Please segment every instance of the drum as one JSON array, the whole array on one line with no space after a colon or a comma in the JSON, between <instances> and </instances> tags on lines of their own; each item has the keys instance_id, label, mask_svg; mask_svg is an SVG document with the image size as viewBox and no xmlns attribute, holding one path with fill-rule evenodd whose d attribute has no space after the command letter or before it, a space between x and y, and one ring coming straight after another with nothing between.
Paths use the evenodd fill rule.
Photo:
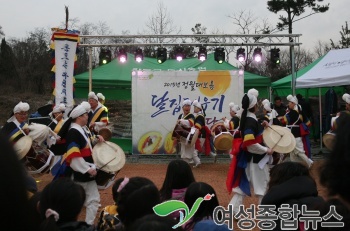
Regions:
<instances>
[{"instance_id":1,"label":"drum","mask_svg":"<svg viewBox=\"0 0 350 231\"><path fill-rule=\"evenodd\" d=\"M214 147L218 150L223 151L227 151L231 149L232 147L233 136L232 135L225 126L223 122L217 122L211 127L211 131L212 135L214 138Z\"/></svg>"},{"instance_id":2,"label":"drum","mask_svg":"<svg viewBox=\"0 0 350 231\"><path fill-rule=\"evenodd\" d=\"M14 148L17 153L19 158L24 164L29 174L41 174L48 173L50 169L54 163L54 154L48 149L41 146L29 136L24 136L17 141L14 145Z\"/></svg>"},{"instance_id":3,"label":"drum","mask_svg":"<svg viewBox=\"0 0 350 231\"><path fill-rule=\"evenodd\" d=\"M98 135L101 135L104 139L106 141L110 141L112 137L112 132L109 128L105 127L103 128L102 128L99 130Z\"/></svg>"},{"instance_id":4,"label":"drum","mask_svg":"<svg viewBox=\"0 0 350 231\"><path fill-rule=\"evenodd\" d=\"M180 139L181 137L186 138L186 143L191 145L192 146L194 145L199 136L200 132L198 129L193 127L189 128L185 128L182 126L178 124L177 124L174 129L172 135L173 138Z\"/></svg>"},{"instance_id":5,"label":"drum","mask_svg":"<svg viewBox=\"0 0 350 231\"><path fill-rule=\"evenodd\" d=\"M331 151L333 150L333 148L335 141L336 137L335 133L329 131L328 133L327 131L327 133L323 135L322 140L326 148Z\"/></svg>"},{"instance_id":6,"label":"drum","mask_svg":"<svg viewBox=\"0 0 350 231\"><path fill-rule=\"evenodd\" d=\"M97 184L99 189L105 189L109 187L114 183L115 177L120 170L125 164L125 153L117 144L107 141L104 142L101 142L95 145L92 152L92 156L95 164L97 168L97 174L95 178Z\"/></svg>"}]
</instances>

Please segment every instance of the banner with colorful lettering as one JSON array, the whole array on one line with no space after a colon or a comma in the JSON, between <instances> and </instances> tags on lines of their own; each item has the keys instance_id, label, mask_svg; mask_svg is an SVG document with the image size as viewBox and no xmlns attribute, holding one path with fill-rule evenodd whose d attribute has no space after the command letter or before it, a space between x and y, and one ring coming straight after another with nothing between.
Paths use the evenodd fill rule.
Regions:
<instances>
[{"instance_id":1,"label":"banner with colorful lettering","mask_svg":"<svg viewBox=\"0 0 350 231\"><path fill-rule=\"evenodd\" d=\"M176 151L176 141L172 139L172 133L175 127L178 117L182 112L181 104L186 99L197 100L202 104L206 114L206 123L209 128L215 123L225 117L230 118L229 107L230 101L240 105L243 96L244 82L243 76L239 75L238 71L138 71L136 70L132 72L132 136L133 154L174 154ZM193 113L193 107L191 107L191 113Z\"/></svg>"},{"instance_id":2,"label":"banner with colorful lettering","mask_svg":"<svg viewBox=\"0 0 350 231\"><path fill-rule=\"evenodd\" d=\"M74 71L76 59L76 52L79 39L79 35L77 31L73 33L69 33L57 32L53 33L51 47L54 51L54 57L53 61L54 65L52 70L55 74L54 88L55 102L56 105L62 103L64 103L68 108L72 108L74 104L73 93L73 85L75 81L74 76Z\"/></svg>"}]
</instances>

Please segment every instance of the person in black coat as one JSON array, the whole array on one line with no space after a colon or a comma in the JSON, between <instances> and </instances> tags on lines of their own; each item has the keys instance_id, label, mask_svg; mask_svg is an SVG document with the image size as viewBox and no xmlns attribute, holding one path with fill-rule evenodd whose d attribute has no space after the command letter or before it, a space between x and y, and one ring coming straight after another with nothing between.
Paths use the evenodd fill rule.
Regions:
<instances>
[{"instance_id":1,"label":"person in black coat","mask_svg":"<svg viewBox=\"0 0 350 231\"><path fill-rule=\"evenodd\" d=\"M302 211L302 205L306 205L307 211L312 210L321 210L324 206L325 202L323 198L319 196L316 183L310 175L308 168L300 163L296 162L283 162L273 167L270 172L270 179L267 192L261 201L261 205L275 205L277 214L278 216L278 210L282 204L287 204L291 208L295 205L297 205L299 211ZM276 222L276 228L272 230L281 230L281 221L279 218ZM298 227L303 224L299 222Z\"/></svg>"}]
</instances>

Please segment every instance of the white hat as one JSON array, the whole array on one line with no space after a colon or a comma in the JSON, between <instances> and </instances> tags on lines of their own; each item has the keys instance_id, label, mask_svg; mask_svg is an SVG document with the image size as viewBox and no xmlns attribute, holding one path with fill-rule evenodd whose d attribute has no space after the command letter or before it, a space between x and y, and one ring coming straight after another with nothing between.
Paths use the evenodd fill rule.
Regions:
<instances>
[{"instance_id":1,"label":"white hat","mask_svg":"<svg viewBox=\"0 0 350 231\"><path fill-rule=\"evenodd\" d=\"M200 103L196 100L194 100L192 104L194 106L198 108L202 109L202 107Z\"/></svg>"},{"instance_id":2,"label":"white hat","mask_svg":"<svg viewBox=\"0 0 350 231\"><path fill-rule=\"evenodd\" d=\"M71 113L70 112L70 117L73 119L75 119L80 116L86 113L90 110L90 104L85 101L83 102L73 109ZM87 105L88 103L88 107Z\"/></svg>"},{"instance_id":3,"label":"white hat","mask_svg":"<svg viewBox=\"0 0 350 231\"><path fill-rule=\"evenodd\" d=\"M234 104L234 102L231 102L229 105L230 110L236 113L240 110L240 107L239 106Z\"/></svg>"},{"instance_id":4,"label":"white hat","mask_svg":"<svg viewBox=\"0 0 350 231\"><path fill-rule=\"evenodd\" d=\"M296 104L298 104L298 100L295 96L289 95L287 96L287 100Z\"/></svg>"},{"instance_id":5,"label":"white hat","mask_svg":"<svg viewBox=\"0 0 350 231\"><path fill-rule=\"evenodd\" d=\"M191 100L187 99L183 101L182 106L182 107L186 105L190 105L189 106L192 104Z\"/></svg>"},{"instance_id":6,"label":"white hat","mask_svg":"<svg viewBox=\"0 0 350 231\"><path fill-rule=\"evenodd\" d=\"M346 93L344 95L343 93L342 99L348 104L350 104L350 95Z\"/></svg>"},{"instance_id":7,"label":"white hat","mask_svg":"<svg viewBox=\"0 0 350 231\"><path fill-rule=\"evenodd\" d=\"M53 113L64 112L66 109L65 105L61 103L62 104L57 105L53 108L52 113L53 115Z\"/></svg>"},{"instance_id":8,"label":"white hat","mask_svg":"<svg viewBox=\"0 0 350 231\"><path fill-rule=\"evenodd\" d=\"M271 110L271 104L269 100L267 99L266 99L262 101L263 106L266 111L271 112L272 108Z\"/></svg>"},{"instance_id":9,"label":"white hat","mask_svg":"<svg viewBox=\"0 0 350 231\"><path fill-rule=\"evenodd\" d=\"M99 99L105 100L105 96L101 93L97 93L98 100Z\"/></svg>"},{"instance_id":10,"label":"white hat","mask_svg":"<svg viewBox=\"0 0 350 231\"><path fill-rule=\"evenodd\" d=\"M258 90L254 89L256 88L251 88L253 89L248 90L247 94L249 94L254 95L257 99L259 94Z\"/></svg>"},{"instance_id":11,"label":"white hat","mask_svg":"<svg viewBox=\"0 0 350 231\"><path fill-rule=\"evenodd\" d=\"M21 111L25 112L29 111L30 107L29 104L21 101L22 102L20 102L14 107L13 111L14 115L16 113L22 112Z\"/></svg>"},{"instance_id":12,"label":"white hat","mask_svg":"<svg viewBox=\"0 0 350 231\"><path fill-rule=\"evenodd\" d=\"M271 102L267 99L265 99L262 101L262 105L266 105L264 104L269 103Z\"/></svg>"},{"instance_id":13,"label":"white hat","mask_svg":"<svg viewBox=\"0 0 350 231\"><path fill-rule=\"evenodd\" d=\"M98 101L98 99L97 95L93 92L89 92L88 97L88 99L96 99L94 100Z\"/></svg>"},{"instance_id":14,"label":"white hat","mask_svg":"<svg viewBox=\"0 0 350 231\"><path fill-rule=\"evenodd\" d=\"M257 97L255 95L248 93L247 95L249 98L249 104L248 109L250 109L254 107L256 105L257 101Z\"/></svg>"}]
</instances>

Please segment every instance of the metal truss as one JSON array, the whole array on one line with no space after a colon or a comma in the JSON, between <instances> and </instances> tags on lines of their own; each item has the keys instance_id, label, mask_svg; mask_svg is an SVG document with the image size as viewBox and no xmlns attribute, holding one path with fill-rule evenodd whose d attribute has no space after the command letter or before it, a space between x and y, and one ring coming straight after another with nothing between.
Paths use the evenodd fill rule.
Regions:
<instances>
[{"instance_id":1,"label":"metal truss","mask_svg":"<svg viewBox=\"0 0 350 231\"><path fill-rule=\"evenodd\" d=\"M300 46L299 38L302 34L227 34L221 34L217 35L212 34L208 35L198 34L191 34L189 35L80 35L81 40L80 47L109 47L132 46L174 46L178 45L199 46L291 46Z\"/></svg>"}]
</instances>

